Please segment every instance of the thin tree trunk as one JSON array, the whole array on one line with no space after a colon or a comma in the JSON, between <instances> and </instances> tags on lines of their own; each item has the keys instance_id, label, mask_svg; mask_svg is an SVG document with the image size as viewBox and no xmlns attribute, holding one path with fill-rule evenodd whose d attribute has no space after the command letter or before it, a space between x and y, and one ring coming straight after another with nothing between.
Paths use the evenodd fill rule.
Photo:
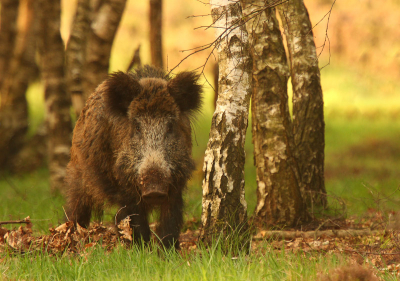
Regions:
<instances>
[{"instance_id":1,"label":"thin tree trunk","mask_svg":"<svg viewBox=\"0 0 400 281\"><path fill-rule=\"evenodd\" d=\"M29 83L37 73L37 67L35 61L35 28L36 24L33 6L33 0L24 0L20 2L21 7L19 11L23 12L20 16L21 24L14 49L8 55L10 58L7 70L4 74L4 78L1 89L0 120L0 152L0 169L13 169L12 164L17 154L24 145L25 137L28 127L28 107L25 94L28 87Z\"/></svg>"},{"instance_id":2,"label":"thin tree trunk","mask_svg":"<svg viewBox=\"0 0 400 281\"><path fill-rule=\"evenodd\" d=\"M215 110L218 97L218 87L219 71L219 67L218 63L215 63L213 66L214 90L214 110Z\"/></svg>"},{"instance_id":3,"label":"thin tree trunk","mask_svg":"<svg viewBox=\"0 0 400 281\"><path fill-rule=\"evenodd\" d=\"M250 19L246 23L251 49L250 47L253 63L252 125L252 130L254 149L254 157L257 173L257 206L255 210L255 216L262 222L268 225L286 225L293 226L306 220L306 209L301 196L298 167L293 155L294 149L291 120L288 107L287 84L289 73L286 57L278 22L275 15L275 8L258 9L266 4L264 0L242 0L244 18Z\"/></svg>"},{"instance_id":4,"label":"thin tree trunk","mask_svg":"<svg viewBox=\"0 0 400 281\"><path fill-rule=\"evenodd\" d=\"M132 59L130 63L127 68L127 72L130 71L135 68L140 68L142 64L141 65L140 48L141 46L140 43L134 52Z\"/></svg>"},{"instance_id":5,"label":"thin tree trunk","mask_svg":"<svg viewBox=\"0 0 400 281\"><path fill-rule=\"evenodd\" d=\"M324 133L325 126L324 122L323 103L323 97L320 79L320 73L318 65L318 61L311 24L307 10L302 0L290 0L278 6L280 15L284 28L287 41L290 61L292 85L293 85L293 131L296 150L295 158L299 166L302 184L302 193L308 206L321 206L325 207L327 203L324 179L324 148L325 144Z\"/></svg>"},{"instance_id":6,"label":"thin tree trunk","mask_svg":"<svg viewBox=\"0 0 400 281\"><path fill-rule=\"evenodd\" d=\"M251 92L251 62L249 57L247 32L241 23L242 15L239 3L226 0L213 0L211 4L211 11L216 33L218 44L219 78L219 94L216 109L213 116L208 145L205 154L203 170L205 174L203 183L202 218L202 228L200 236L202 240L208 243L222 234L227 235L237 234L242 241L238 242L243 244L245 236L239 236L245 232L247 224L247 204L245 200L244 181L244 172L245 154L244 147L246 130L248 122L248 115ZM233 25L238 28L231 29Z\"/></svg>"},{"instance_id":7,"label":"thin tree trunk","mask_svg":"<svg viewBox=\"0 0 400 281\"><path fill-rule=\"evenodd\" d=\"M83 82L84 76L83 71L83 67L85 63L86 53L86 46L87 38L90 27L90 0L78 0L76 11L71 30L70 38L69 38L66 51L66 82L68 92L71 97L72 104L76 115L78 117L85 103L84 97Z\"/></svg>"},{"instance_id":8,"label":"thin tree trunk","mask_svg":"<svg viewBox=\"0 0 400 281\"><path fill-rule=\"evenodd\" d=\"M72 129L71 125L70 112L71 102L66 90L64 72L64 47L60 32L60 1L46 0L39 0L40 26L39 45L41 56L41 68L42 78L45 89L46 121L48 136L48 150L50 178L50 187L53 192L60 191L62 187L65 174L65 169L69 159L69 152L71 141L71 135Z\"/></svg>"},{"instance_id":9,"label":"thin tree trunk","mask_svg":"<svg viewBox=\"0 0 400 281\"><path fill-rule=\"evenodd\" d=\"M163 68L162 44L162 0L150 0L150 10L149 14L150 28L150 39L151 57L151 61L153 65L159 68Z\"/></svg>"},{"instance_id":10,"label":"thin tree trunk","mask_svg":"<svg viewBox=\"0 0 400 281\"><path fill-rule=\"evenodd\" d=\"M84 82L85 100L94 90L108 75L110 55L113 42L117 30L126 4L126 0L104 0L102 1L94 1L96 2L92 8L93 14L93 18L90 31L89 32L86 53L86 64L84 68L85 76Z\"/></svg>"},{"instance_id":11,"label":"thin tree trunk","mask_svg":"<svg viewBox=\"0 0 400 281\"><path fill-rule=\"evenodd\" d=\"M0 19L0 57L0 88L1 90L3 80L4 80L7 72L14 48L17 31L17 24L19 1L17 0L1 0Z\"/></svg>"}]
</instances>

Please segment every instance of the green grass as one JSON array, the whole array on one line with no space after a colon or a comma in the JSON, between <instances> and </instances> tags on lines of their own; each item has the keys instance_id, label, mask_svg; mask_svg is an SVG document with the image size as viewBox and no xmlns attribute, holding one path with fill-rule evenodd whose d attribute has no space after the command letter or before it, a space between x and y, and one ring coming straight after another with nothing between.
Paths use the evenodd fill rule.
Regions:
<instances>
[{"instance_id":1,"label":"green grass","mask_svg":"<svg viewBox=\"0 0 400 281\"><path fill-rule=\"evenodd\" d=\"M397 143L400 138L400 120L379 119L375 121L359 119L355 120L348 120L339 118L335 119L327 118L326 123L326 186L328 194L340 197L345 200L350 215L354 214L360 215L369 209L374 209L382 211L399 210L400 194L399 188L400 182L400 148Z\"/></svg>"},{"instance_id":2,"label":"green grass","mask_svg":"<svg viewBox=\"0 0 400 281\"><path fill-rule=\"evenodd\" d=\"M4 279L35 280L315 280L318 272L326 272L331 268L346 263L345 259L332 255L299 253L295 254L283 250L279 251L272 251L266 242L257 252L250 255L241 255L233 257L229 254L223 254L221 250L217 248L202 249L197 252L178 254L172 251L165 253L160 253L155 245L145 249L134 247L129 250L119 246L111 252L106 252L101 246L97 246L83 255L73 256L51 256L38 252L16 257L8 256L4 262L0 263L0 270Z\"/></svg>"},{"instance_id":3,"label":"green grass","mask_svg":"<svg viewBox=\"0 0 400 281\"><path fill-rule=\"evenodd\" d=\"M51 195L49 189L48 172L45 168L32 173L19 176L14 176L0 175L0 221L19 220L29 216L33 222L33 230L42 233L47 231L49 227L59 224L63 219L63 211L62 207L64 200L61 195L55 196Z\"/></svg>"}]
</instances>

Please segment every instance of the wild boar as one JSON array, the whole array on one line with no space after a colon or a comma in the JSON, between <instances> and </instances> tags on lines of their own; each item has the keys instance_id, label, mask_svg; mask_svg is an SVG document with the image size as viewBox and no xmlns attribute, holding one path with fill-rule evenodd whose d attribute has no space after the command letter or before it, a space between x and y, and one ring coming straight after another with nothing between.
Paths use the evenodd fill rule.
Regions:
<instances>
[{"instance_id":1,"label":"wild boar","mask_svg":"<svg viewBox=\"0 0 400 281\"><path fill-rule=\"evenodd\" d=\"M156 228L156 234L165 246L179 248L179 235L183 220L183 203L182 194L195 167L191 154L192 147L191 132L191 121L195 113L200 109L202 97L202 88L198 82L198 76L193 72L182 72L171 78L161 70L146 66L133 73L116 72L110 75L95 91L88 99L75 126L71 150L71 159L68 165L66 178L67 200L66 214L68 219L84 227L88 227L92 215L101 217L105 205L116 205L120 208L116 216L117 222L130 216L134 242L149 241L151 234L148 222L148 214L154 209L159 210L159 222Z\"/></svg>"}]
</instances>

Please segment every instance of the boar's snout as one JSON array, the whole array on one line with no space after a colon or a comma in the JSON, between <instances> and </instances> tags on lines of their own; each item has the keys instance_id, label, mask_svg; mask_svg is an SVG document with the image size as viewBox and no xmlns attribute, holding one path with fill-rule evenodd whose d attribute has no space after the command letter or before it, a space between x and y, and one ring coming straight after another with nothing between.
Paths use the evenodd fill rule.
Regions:
<instances>
[{"instance_id":1,"label":"boar's snout","mask_svg":"<svg viewBox=\"0 0 400 281\"><path fill-rule=\"evenodd\" d=\"M141 184L142 196L144 200L148 203L153 204L160 204L167 199L168 195L168 181L165 176L156 169L150 169L145 172L141 178Z\"/></svg>"}]
</instances>

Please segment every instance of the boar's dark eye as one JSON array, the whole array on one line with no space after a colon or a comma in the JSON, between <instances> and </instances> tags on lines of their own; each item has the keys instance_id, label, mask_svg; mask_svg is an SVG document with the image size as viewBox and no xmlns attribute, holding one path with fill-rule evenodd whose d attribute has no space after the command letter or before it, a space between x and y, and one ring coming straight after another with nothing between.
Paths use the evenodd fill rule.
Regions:
<instances>
[{"instance_id":1,"label":"boar's dark eye","mask_svg":"<svg viewBox=\"0 0 400 281\"><path fill-rule=\"evenodd\" d=\"M174 124L172 122L168 122L167 125L167 134L172 134L174 130Z\"/></svg>"},{"instance_id":2,"label":"boar's dark eye","mask_svg":"<svg viewBox=\"0 0 400 281\"><path fill-rule=\"evenodd\" d=\"M138 122L134 122L132 128L132 136L135 135L140 134L141 130L140 124Z\"/></svg>"}]
</instances>

